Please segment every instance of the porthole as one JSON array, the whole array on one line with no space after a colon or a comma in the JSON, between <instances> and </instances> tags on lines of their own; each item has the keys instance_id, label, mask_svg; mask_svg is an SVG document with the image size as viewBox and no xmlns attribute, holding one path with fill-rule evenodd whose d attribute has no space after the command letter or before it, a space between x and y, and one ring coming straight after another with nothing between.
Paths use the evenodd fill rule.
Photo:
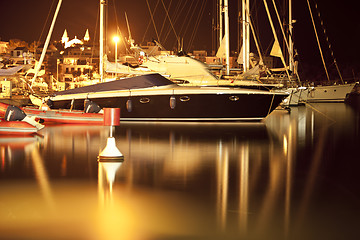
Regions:
<instances>
[{"instance_id":1,"label":"porthole","mask_svg":"<svg viewBox=\"0 0 360 240\"><path fill-rule=\"evenodd\" d=\"M237 96L231 96L230 95L229 100L234 101L238 101L239 99L239 97Z\"/></svg>"},{"instance_id":2,"label":"porthole","mask_svg":"<svg viewBox=\"0 0 360 240\"><path fill-rule=\"evenodd\" d=\"M144 97L140 99L140 103L141 103L145 104L150 102L150 98Z\"/></svg>"},{"instance_id":3,"label":"porthole","mask_svg":"<svg viewBox=\"0 0 360 240\"><path fill-rule=\"evenodd\" d=\"M186 102L190 100L190 97L188 96L181 96L179 99L181 100L179 101Z\"/></svg>"}]
</instances>

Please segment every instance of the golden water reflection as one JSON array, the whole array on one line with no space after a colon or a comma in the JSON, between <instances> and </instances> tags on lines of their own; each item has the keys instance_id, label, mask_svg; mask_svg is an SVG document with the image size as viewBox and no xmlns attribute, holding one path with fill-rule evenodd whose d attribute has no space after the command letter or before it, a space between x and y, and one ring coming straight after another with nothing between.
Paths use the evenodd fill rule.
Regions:
<instances>
[{"instance_id":1,"label":"golden water reflection","mask_svg":"<svg viewBox=\"0 0 360 240\"><path fill-rule=\"evenodd\" d=\"M291 114L277 110L261 124L227 123L178 124L170 123L122 123L115 133L117 147L124 155L124 162L97 162L97 156L105 146L109 129L102 126L80 126L62 125L45 127L40 138L9 140L0 139L1 166L0 232L4 238L14 238L51 239L55 237L62 239L222 239L244 238L259 239L313 239L317 236L338 236L343 226L321 214L324 209L322 194L333 196L333 192L319 187L323 185L322 179L329 179L322 168L327 149L328 140L347 131L344 127L359 124L349 117L348 108L325 108L321 105L295 108ZM335 212L333 202L327 198L327 207ZM348 212L345 207L338 212Z\"/></svg>"}]
</instances>

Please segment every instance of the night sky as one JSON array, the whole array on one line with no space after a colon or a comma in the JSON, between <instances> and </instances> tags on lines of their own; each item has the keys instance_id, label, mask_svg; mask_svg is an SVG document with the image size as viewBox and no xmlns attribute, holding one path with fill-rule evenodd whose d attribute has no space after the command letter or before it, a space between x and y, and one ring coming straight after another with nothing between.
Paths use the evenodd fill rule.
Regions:
<instances>
[{"instance_id":1,"label":"night sky","mask_svg":"<svg viewBox=\"0 0 360 240\"><path fill-rule=\"evenodd\" d=\"M316 0L333 51L338 63L342 68L351 68L357 73L356 69L360 71L359 49L360 22L358 18L359 10L356 6L356 2L347 0L338 1ZM10 39L20 39L30 43L37 40L44 41L46 37L58 0L0 0L0 39L6 41ZM212 19L214 15L214 0L164 0L177 35L183 39L184 49L188 51L204 49L209 51L215 49L214 36L212 29ZM125 19L125 12L127 13L133 37L138 44L147 42L157 38L151 19L146 0L121 1L117 0L108 0L108 36L113 36L116 31L116 18L122 35L128 36ZM70 38L83 38L85 31L89 29L91 39L98 36L98 22L99 0L63 0L52 38L52 40L59 40L66 28ZM295 47L298 51L302 65L321 65L321 61L307 6L306 0L293 0L293 18L297 20L294 26L294 35ZM148 0L151 9L154 10L157 2L159 2L155 15L155 23L162 44L167 50L172 50L177 46L174 34L161 2L157 0ZM255 24L258 28L262 51L269 53L273 39L265 11L261 0L250 0L252 9L257 9ZM229 0L230 16L230 21L232 25L230 29L231 50L238 50L237 38L237 7L239 0ZM323 45L324 54L330 66L332 61L321 27L318 23L319 36ZM280 9L282 5L282 0L276 0ZM317 15L314 10L314 18L318 21ZM268 0L268 5L272 7L272 1ZM251 51L256 52L254 44ZM313 6L314 0L310 0ZM272 18L275 22L275 14ZM350 69L345 69L348 73Z\"/></svg>"}]
</instances>

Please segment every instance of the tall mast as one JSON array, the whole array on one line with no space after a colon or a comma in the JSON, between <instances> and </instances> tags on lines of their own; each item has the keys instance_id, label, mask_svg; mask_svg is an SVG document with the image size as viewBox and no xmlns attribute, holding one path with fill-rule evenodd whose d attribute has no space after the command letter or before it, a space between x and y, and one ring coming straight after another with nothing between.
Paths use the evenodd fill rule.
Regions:
<instances>
[{"instance_id":1,"label":"tall mast","mask_svg":"<svg viewBox=\"0 0 360 240\"><path fill-rule=\"evenodd\" d=\"M222 41L223 35L223 16L222 18L223 12L223 0L219 0L219 48L220 46Z\"/></svg>"},{"instance_id":2,"label":"tall mast","mask_svg":"<svg viewBox=\"0 0 360 240\"><path fill-rule=\"evenodd\" d=\"M289 7L289 14L288 12L289 18L288 22L289 26L289 41L288 39L289 45L289 67L291 72L294 72L293 55L294 57L293 50L292 34L293 28L292 21L292 0L290 0L288 1Z\"/></svg>"},{"instance_id":3,"label":"tall mast","mask_svg":"<svg viewBox=\"0 0 360 240\"><path fill-rule=\"evenodd\" d=\"M34 76L32 80L31 79L31 84L34 82L37 77L38 73L40 69L46 53L51 37L52 33L56 20L57 16L61 6L62 2L62 0L59 0L51 25L48 33L47 38L44 45L40 59L37 66L36 67Z\"/></svg>"},{"instance_id":4,"label":"tall mast","mask_svg":"<svg viewBox=\"0 0 360 240\"><path fill-rule=\"evenodd\" d=\"M104 6L106 3L106 1L104 0L100 0L100 26L99 47L99 72L101 80L99 81L103 82L104 68L104 62L103 64L104 56Z\"/></svg>"},{"instance_id":5,"label":"tall mast","mask_svg":"<svg viewBox=\"0 0 360 240\"><path fill-rule=\"evenodd\" d=\"M225 27L225 45L226 63L226 74L228 75L230 74L230 70L229 61L230 60L229 56L230 52L229 39L229 23L228 6L228 0L224 0L224 9Z\"/></svg>"},{"instance_id":6,"label":"tall mast","mask_svg":"<svg viewBox=\"0 0 360 240\"><path fill-rule=\"evenodd\" d=\"M276 33L273 22L271 18L270 12L267 4L266 0L263 0L263 1L267 14L270 24L273 34L275 41L275 43L279 43L278 38L276 34ZM282 62L284 67L289 80L290 80L290 76L286 66L285 60L282 53L281 54L280 58Z\"/></svg>"},{"instance_id":7,"label":"tall mast","mask_svg":"<svg viewBox=\"0 0 360 240\"><path fill-rule=\"evenodd\" d=\"M242 0L242 36L243 42L242 46L243 50L243 71L245 72L249 70L249 64L250 44L250 33L249 24L250 20L249 15L249 0Z\"/></svg>"}]
</instances>

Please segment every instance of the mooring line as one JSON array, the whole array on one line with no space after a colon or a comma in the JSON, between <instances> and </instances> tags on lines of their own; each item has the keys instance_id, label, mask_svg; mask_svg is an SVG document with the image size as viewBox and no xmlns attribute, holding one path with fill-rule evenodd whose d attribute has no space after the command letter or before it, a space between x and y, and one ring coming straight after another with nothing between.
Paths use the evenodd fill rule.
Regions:
<instances>
[{"instance_id":1,"label":"mooring line","mask_svg":"<svg viewBox=\"0 0 360 240\"><path fill-rule=\"evenodd\" d=\"M305 102L305 105L310 107L311 108L315 111L322 115L326 118L330 120L334 123L336 123L336 120L333 119L322 112L310 104Z\"/></svg>"}]
</instances>

